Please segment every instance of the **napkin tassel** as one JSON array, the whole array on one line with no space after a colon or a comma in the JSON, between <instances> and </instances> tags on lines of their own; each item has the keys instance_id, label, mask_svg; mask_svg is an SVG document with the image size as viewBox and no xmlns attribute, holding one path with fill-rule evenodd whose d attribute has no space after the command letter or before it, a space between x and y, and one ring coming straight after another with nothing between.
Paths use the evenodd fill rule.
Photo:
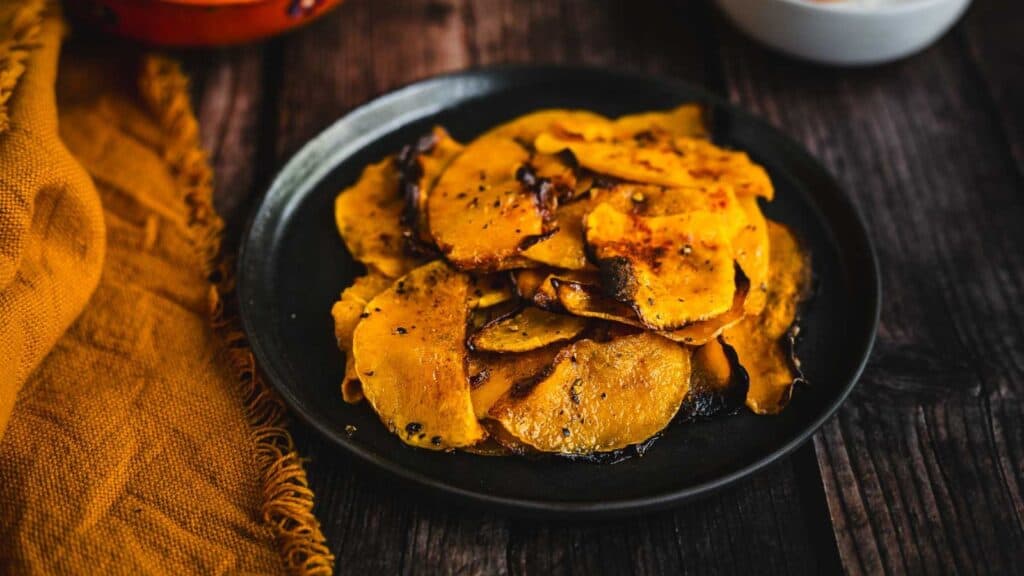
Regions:
<instances>
[{"instance_id":1,"label":"napkin tassel","mask_svg":"<svg viewBox=\"0 0 1024 576\"><path fill-rule=\"evenodd\" d=\"M274 531L287 570L291 573L306 575L327 575L332 573L334 561L313 511L314 495L309 487L302 460L287 429L287 410L278 395L263 381L233 306L234 278L220 252L223 223L212 205L213 176L204 151L200 148L198 124L191 107L187 79L176 61L160 56L148 56L143 60L140 78L140 92L161 123L170 140L163 154L174 173L190 211L189 227L194 245L200 253L210 284L211 323L223 341L227 356L237 374L241 393L255 446L255 458L262 475L262 518Z\"/></svg>"}]
</instances>

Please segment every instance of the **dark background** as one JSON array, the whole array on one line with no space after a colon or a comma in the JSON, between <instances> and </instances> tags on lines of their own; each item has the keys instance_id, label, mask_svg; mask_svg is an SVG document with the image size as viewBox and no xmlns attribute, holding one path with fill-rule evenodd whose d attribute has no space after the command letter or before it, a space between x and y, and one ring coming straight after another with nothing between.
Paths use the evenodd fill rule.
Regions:
<instances>
[{"instance_id":1,"label":"dark background","mask_svg":"<svg viewBox=\"0 0 1024 576\"><path fill-rule=\"evenodd\" d=\"M217 204L228 222L227 247L235 245L249 210L276 171L303 143L353 107L401 85L439 73L499 63L561 63L599 65L675 76L700 84L773 123L800 142L839 178L861 208L879 250L884 290L882 320L874 353L859 386L835 418L797 453L707 499L663 514L586 524L515 519L464 509L373 474L297 423L292 429L317 496L317 510L341 573L589 574L596 573L837 573L1024 573L1024 223L1024 3L1006 0L976 0L967 15L940 43L903 62L867 69L833 69L797 62L763 49L740 35L707 1L482 0L348 0L338 10L296 33L259 45L183 54L194 81L195 104L217 177Z\"/></svg>"}]
</instances>

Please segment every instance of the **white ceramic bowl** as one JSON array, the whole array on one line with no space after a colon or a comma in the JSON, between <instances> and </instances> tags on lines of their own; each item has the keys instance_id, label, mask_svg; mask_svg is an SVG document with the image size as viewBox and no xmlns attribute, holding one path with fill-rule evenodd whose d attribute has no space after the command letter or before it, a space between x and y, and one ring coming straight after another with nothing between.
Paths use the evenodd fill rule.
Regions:
<instances>
[{"instance_id":1,"label":"white ceramic bowl","mask_svg":"<svg viewBox=\"0 0 1024 576\"><path fill-rule=\"evenodd\" d=\"M835 0L828 2L817 2L810 0L717 0L718 4L737 26L756 39L771 47L800 58L835 65L868 65L892 61L912 54L928 46L946 32L963 13L971 0Z\"/></svg>"}]
</instances>

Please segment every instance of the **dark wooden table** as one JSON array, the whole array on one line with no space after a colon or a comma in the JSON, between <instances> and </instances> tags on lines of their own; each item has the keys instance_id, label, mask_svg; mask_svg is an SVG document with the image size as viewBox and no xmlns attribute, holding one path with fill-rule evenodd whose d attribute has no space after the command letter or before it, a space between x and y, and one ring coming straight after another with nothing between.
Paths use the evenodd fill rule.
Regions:
<instances>
[{"instance_id":1,"label":"dark wooden table","mask_svg":"<svg viewBox=\"0 0 1024 576\"><path fill-rule=\"evenodd\" d=\"M880 253L884 288L882 323L872 360L851 399L809 444L790 457L712 497L667 513L587 525L516 519L457 509L378 477L296 424L294 431L318 497L317 511L336 557L339 574L440 573L837 573L1024 573L1024 94L1024 5L1017 1L977 0L964 20L938 44L905 62L864 70L838 70L799 63L767 51L741 36L708 3L677 1L350 0L340 9L298 33L260 45L187 54L206 143L217 171L218 205L229 222L228 242L234 242L249 209L272 175L303 143L350 109L390 89L441 72L506 62L583 63L674 75L705 86L764 117L801 142L844 183L864 212Z\"/></svg>"}]
</instances>

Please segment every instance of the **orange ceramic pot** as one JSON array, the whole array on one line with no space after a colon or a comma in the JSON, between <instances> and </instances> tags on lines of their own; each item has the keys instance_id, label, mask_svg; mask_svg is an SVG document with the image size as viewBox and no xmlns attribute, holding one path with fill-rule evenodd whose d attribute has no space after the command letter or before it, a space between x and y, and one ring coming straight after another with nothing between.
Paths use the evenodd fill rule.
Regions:
<instances>
[{"instance_id":1,"label":"orange ceramic pot","mask_svg":"<svg viewBox=\"0 0 1024 576\"><path fill-rule=\"evenodd\" d=\"M277 34L309 22L338 4L343 0L69 0L64 4L72 17L92 24L105 31L153 44L177 46L208 46L241 43Z\"/></svg>"}]
</instances>

